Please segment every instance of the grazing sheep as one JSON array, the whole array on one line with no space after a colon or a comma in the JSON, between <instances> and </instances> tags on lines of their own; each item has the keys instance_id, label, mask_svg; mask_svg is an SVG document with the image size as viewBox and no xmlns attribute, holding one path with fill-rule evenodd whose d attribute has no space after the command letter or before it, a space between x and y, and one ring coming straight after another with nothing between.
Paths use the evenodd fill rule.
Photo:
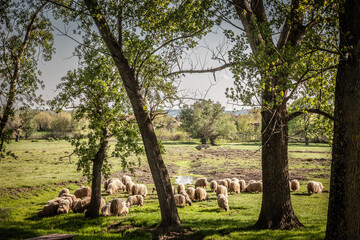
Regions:
<instances>
[{"instance_id":1,"label":"grazing sheep","mask_svg":"<svg viewBox=\"0 0 360 240\"><path fill-rule=\"evenodd\" d=\"M85 197L84 199L77 201L74 207L73 208L73 212L76 213L82 213L86 212L87 208L89 207L91 198L89 197Z\"/></svg>"},{"instance_id":2,"label":"grazing sheep","mask_svg":"<svg viewBox=\"0 0 360 240\"><path fill-rule=\"evenodd\" d=\"M228 182L224 179L223 179L219 181L219 185L225 186L228 190Z\"/></svg>"},{"instance_id":3,"label":"grazing sheep","mask_svg":"<svg viewBox=\"0 0 360 240\"><path fill-rule=\"evenodd\" d=\"M299 190L300 188L300 184L298 180L292 180L291 183L291 190L294 191L294 192Z\"/></svg>"},{"instance_id":4,"label":"grazing sheep","mask_svg":"<svg viewBox=\"0 0 360 240\"><path fill-rule=\"evenodd\" d=\"M76 199L77 199L75 195L71 194L63 194L61 198L64 199L65 199L69 200L70 204L70 208L71 210L74 206Z\"/></svg>"},{"instance_id":5,"label":"grazing sheep","mask_svg":"<svg viewBox=\"0 0 360 240\"><path fill-rule=\"evenodd\" d=\"M69 194L70 193L69 189L65 188L63 189L59 192L58 198L59 197L60 197L64 194Z\"/></svg>"},{"instance_id":6,"label":"grazing sheep","mask_svg":"<svg viewBox=\"0 0 360 240\"><path fill-rule=\"evenodd\" d=\"M142 195L144 198L147 194L147 189L145 185L143 184L134 184L132 188L132 195Z\"/></svg>"},{"instance_id":7,"label":"grazing sheep","mask_svg":"<svg viewBox=\"0 0 360 240\"><path fill-rule=\"evenodd\" d=\"M46 217L55 216L57 214L57 210L59 206L59 203L57 201L53 201L53 202L48 203L38 212L38 216L41 217Z\"/></svg>"},{"instance_id":8,"label":"grazing sheep","mask_svg":"<svg viewBox=\"0 0 360 240\"><path fill-rule=\"evenodd\" d=\"M70 201L67 199L63 199L65 200L61 201L57 210L57 214L68 214L70 210Z\"/></svg>"},{"instance_id":9,"label":"grazing sheep","mask_svg":"<svg viewBox=\"0 0 360 240\"><path fill-rule=\"evenodd\" d=\"M144 198L140 195L132 195L134 196L129 196L127 199L126 204L128 208L129 208L134 205L140 205L142 207L144 202Z\"/></svg>"},{"instance_id":10,"label":"grazing sheep","mask_svg":"<svg viewBox=\"0 0 360 240\"><path fill-rule=\"evenodd\" d=\"M232 178L231 181L235 181L238 182L241 181L237 178Z\"/></svg>"},{"instance_id":11,"label":"grazing sheep","mask_svg":"<svg viewBox=\"0 0 360 240\"><path fill-rule=\"evenodd\" d=\"M125 190L125 187L120 180L116 181L113 181L108 184L106 192L110 195L114 194L120 191L121 190Z\"/></svg>"},{"instance_id":12,"label":"grazing sheep","mask_svg":"<svg viewBox=\"0 0 360 240\"><path fill-rule=\"evenodd\" d=\"M226 180L228 184L227 185L228 190L230 187L231 180L232 179L228 178L223 179Z\"/></svg>"},{"instance_id":13,"label":"grazing sheep","mask_svg":"<svg viewBox=\"0 0 360 240\"><path fill-rule=\"evenodd\" d=\"M122 182L126 187L126 183L128 182L132 182L132 180L130 176L125 175L123 176L122 177Z\"/></svg>"},{"instance_id":14,"label":"grazing sheep","mask_svg":"<svg viewBox=\"0 0 360 240\"><path fill-rule=\"evenodd\" d=\"M216 190L216 195L218 196L219 194L223 194L227 197L228 196L228 192L226 187L222 185L219 185Z\"/></svg>"},{"instance_id":15,"label":"grazing sheep","mask_svg":"<svg viewBox=\"0 0 360 240\"><path fill-rule=\"evenodd\" d=\"M248 184L245 190L247 192L262 192L262 183L260 182L252 182Z\"/></svg>"},{"instance_id":16,"label":"grazing sheep","mask_svg":"<svg viewBox=\"0 0 360 240\"><path fill-rule=\"evenodd\" d=\"M195 190L198 186L199 187L207 188L208 184L208 182L206 178L200 178L196 180L195 185Z\"/></svg>"},{"instance_id":17,"label":"grazing sheep","mask_svg":"<svg viewBox=\"0 0 360 240\"><path fill-rule=\"evenodd\" d=\"M215 192L217 187L217 183L216 180L212 180L210 183L210 189L214 192Z\"/></svg>"},{"instance_id":18,"label":"grazing sheep","mask_svg":"<svg viewBox=\"0 0 360 240\"><path fill-rule=\"evenodd\" d=\"M116 198L112 200L110 206L110 211L112 216L125 215L127 215L129 212L129 210L127 206L126 205L125 201L121 199Z\"/></svg>"},{"instance_id":19,"label":"grazing sheep","mask_svg":"<svg viewBox=\"0 0 360 240\"><path fill-rule=\"evenodd\" d=\"M242 192L245 191L246 185L245 181L243 180L239 180L240 187L240 191Z\"/></svg>"},{"instance_id":20,"label":"grazing sheep","mask_svg":"<svg viewBox=\"0 0 360 240\"><path fill-rule=\"evenodd\" d=\"M250 180L248 183L248 185L252 183L258 182L255 180Z\"/></svg>"},{"instance_id":21,"label":"grazing sheep","mask_svg":"<svg viewBox=\"0 0 360 240\"><path fill-rule=\"evenodd\" d=\"M105 216L111 216L111 213L110 208L112 200L108 202L101 208L102 215Z\"/></svg>"},{"instance_id":22,"label":"grazing sheep","mask_svg":"<svg viewBox=\"0 0 360 240\"><path fill-rule=\"evenodd\" d=\"M74 194L76 197L77 198L90 197L91 195L91 188L87 187L82 187L80 188L76 190L75 190Z\"/></svg>"},{"instance_id":23,"label":"grazing sheep","mask_svg":"<svg viewBox=\"0 0 360 240\"><path fill-rule=\"evenodd\" d=\"M207 200L209 199L209 195L207 194L205 189L203 188L198 187L198 188L195 189L195 200L198 201L202 201Z\"/></svg>"},{"instance_id":24,"label":"grazing sheep","mask_svg":"<svg viewBox=\"0 0 360 240\"><path fill-rule=\"evenodd\" d=\"M181 207L185 207L186 204L190 204L188 205L191 206L191 202L192 203L188 196L187 197L182 194L178 194L174 195L174 197L176 205L176 206Z\"/></svg>"},{"instance_id":25,"label":"grazing sheep","mask_svg":"<svg viewBox=\"0 0 360 240\"><path fill-rule=\"evenodd\" d=\"M229 189L230 193L240 193L240 186L239 182L233 181L230 183L230 187Z\"/></svg>"},{"instance_id":26,"label":"grazing sheep","mask_svg":"<svg viewBox=\"0 0 360 240\"><path fill-rule=\"evenodd\" d=\"M185 188L184 184L178 184L177 191L179 195L181 191L182 193L182 191L185 192Z\"/></svg>"},{"instance_id":27,"label":"grazing sheep","mask_svg":"<svg viewBox=\"0 0 360 240\"><path fill-rule=\"evenodd\" d=\"M323 193L321 192L325 189L324 188L321 182L311 181L307 184L307 188L309 195L312 191L312 193L318 193L316 194Z\"/></svg>"},{"instance_id":28,"label":"grazing sheep","mask_svg":"<svg viewBox=\"0 0 360 240\"><path fill-rule=\"evenodd\" d=\"M132 190L132 188L134 184L134 182L130 181L129 180L126 184L126 189L127 193L130 193Z\"/></svg>"},{"instance_id":29,"label":"grazing sheep","mask_svg":"<svg viewBox=\"0 0 360 240\"><path fill-rule=\"evenodd\" d=\"M229 209L228 201L227 197L223 194L219 194L217 197L218 207L219 205L220 209L224 209L226 211L230 210Z\"/></svg>"},{"instance_id":30,"label":"grazing sheep","mask_svg":"<svg viewBox=\"0 0 360 240\"><path fill-rule=\"evenodd\" d=\"M191 201L194 201L195 199L195 189L191 187L189 187L186 192L188 195Z\"/></svg>"}]
</instances>

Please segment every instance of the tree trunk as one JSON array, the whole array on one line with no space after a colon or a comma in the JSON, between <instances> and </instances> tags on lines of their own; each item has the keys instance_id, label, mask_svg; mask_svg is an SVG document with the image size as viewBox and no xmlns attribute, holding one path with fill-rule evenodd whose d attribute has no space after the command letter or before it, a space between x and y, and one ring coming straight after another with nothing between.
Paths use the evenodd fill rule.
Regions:
<instances>
[{"instance_id":1,"label":"tree trunk","mask_svg":"<svg viewBox=\"0 0 360 240\"><path fill-rule=\"evenodd\" d=\"M216 146L215 139L217 138L210 138L210 143L212 146Z\"/></svg>"},{"instance_id":2,"label":"tree trunk","mask_svg":"<svg viewBox=\"0 0 360 240\"><path fill-rule=\"evenodd\" d=\"M344 6L344 11L340 12L340 48L343 52L339 62L336 80L335 97L335 106L334 137L333 144L331 173L330 192L328 212L328 219L325 239L340 239L344 240L351 239L360 239L360 66L360 2L357 0L346 0Z\"/></svg>"},{"instance_id":3,"label":"tree trunk","mask_svg":"<svg viewBox=\"0 0 360 240\"><path fill-rule=\"evenodd\" d=\"M310 141L309 137L305 137L305 145L308 146L309 145L309 141Z\"/></svg>"},{"instance_id":4,"label":"tree trunk","mask_svg":"<svg viewBox=\"0 0 360 240\"><path fill-rule=\"evenodd\" d=\"M108 142L106 139L106 129L105 131L105 137L101 142L101 143L100 147L93 160L92 182L91 191L91 199L89 207L85 214L85 217L90 218L95 218L99 217L99 213L101 201L101 175L103 162L105 158L107 149Z\"/></svg>"},{"instance_id":5,"label":"tree trunk","mask_svg":"<svg viewBox=\"0 0 360 240\"><path fill-rule=\"evenodd\" d=\"M141 134L144 145L147 158L157 192L161 213L162 221L158 229L161 232L168 232L171 230L181 230L181 220L180 220L175 202L169 175L161 155L159 146L149 114L147 112L146 104L141 94L141 89L139 84L135 77L135 73L133 69L130 68L129 64L122 51L122 42L118 42L108 26L108 25L104 16L100 10L101 9L96 0L85 0L85 3L90 12L97 27L115 62L120 74L133 109ZM121 36L121 32L118 34Z\"/></svg>"},{"instance_id":6,"label":"tree trunk","mask_svg":"<svg viewBox=\"0 0 360 240\"><path fill-rule=\"evenodd\" d=\"M207 139L204 137L202 137L201 140L201 144L207 144Z\"/></svg>"},{"instance_id":7,"label":"tree trunk","mask_svg":"<svg viewBox=\"0 0 360 240\"><path fill-rule=\"evenodd\" d=\"M286 109L284 104L284 107L280 107L276 110L267 109L262 111L262 170L263 188L262 205L260 215L255 227L258 229L291 229L303 226L295 215L291 202L289 186L288 159L287 153L288 137L288 123L284 120L286 115Z\"/></svg>"}]
</instances>

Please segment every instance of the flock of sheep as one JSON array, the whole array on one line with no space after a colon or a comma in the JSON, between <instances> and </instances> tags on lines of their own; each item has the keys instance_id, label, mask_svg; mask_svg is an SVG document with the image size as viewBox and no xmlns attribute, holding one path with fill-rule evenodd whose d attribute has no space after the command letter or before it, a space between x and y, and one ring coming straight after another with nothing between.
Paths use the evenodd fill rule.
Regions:
<instances>
[{"instance_id":1,"label":"flock of sheep","mask_svg":"<svg viewBox=\"0 0 360 240\"><path fill-rule=\"evenodd\" d=\"M209 186L212 192L216 192L217 202L220 209L229 210L228 197L228 192L232 193L249 192L262 192L262 181L251 180L246 184L245 180L240 180L236 178L226 178L218 181L212 180L209 184L206 178L198 178L195 183L195 188L189 187L186 191L184 184L178 184L177 189L177 194L174 186L172 186L175 202L178 207L185 207L187 203L190 207L193 201L200 201L209 200L209 196L205 189ZM106 180L104 184L104 188L108 195L112 195L120 191L125 191L130 194L126 201L120 198L116 198L107 202L102 197L99 211L105 216L110 216L127 215L131 206L136 205L143 206L144 202L144 198L147 194L147 187L143 184L135 184L129 176L124 175L121 179L113 178ZM46 217L67 213L71 210L75 213L82 213L86 212L90 204L91 194L91 188L83 186L71 194L67 188L60 191L58 197L49 201L38 213L38 217ZM310 181L307 185L308 193L321 193L324 188L321 182ZM298 180L293 180L288 182L290 190L297 191L301 188ZM154 187L153 192L156 190Z\"/></svg>"}]
</instances>

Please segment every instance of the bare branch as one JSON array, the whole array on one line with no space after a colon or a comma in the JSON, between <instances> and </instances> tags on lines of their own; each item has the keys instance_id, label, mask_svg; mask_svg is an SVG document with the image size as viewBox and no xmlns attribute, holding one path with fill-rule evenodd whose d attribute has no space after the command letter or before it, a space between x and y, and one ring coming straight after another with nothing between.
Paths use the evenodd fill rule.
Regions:
<instances>
[{"instance_id":1,"label":"bare branch","mask_svg":"<svg viewBox=\"0 0 360 240\"><path fill-rule=\"evenodd\" d=\"M319 109L303 109L303 110L291 113L286 118L287 121L290 121L295 118L307 112L309 113L313 113L325 116L326 117L329 119L334 121L334 116L326 112Z\"/></svg>"},{"instance_id":2,"label":"bare branch","mask_svg":"<svg viewBox=\"0 0 360 240\"><path fill-rule=\"evenodd\" d=\"M193 69L187 70L182 70L170 73L171 74L166 75L166 77L173 75L180 74L191 73L189 74L204 73L214 73L218 71L220 71L232 66L232 64L231 63L227 63L223 65L218 67L205 69L197 70Z\"/></svg>"}]
</instances>

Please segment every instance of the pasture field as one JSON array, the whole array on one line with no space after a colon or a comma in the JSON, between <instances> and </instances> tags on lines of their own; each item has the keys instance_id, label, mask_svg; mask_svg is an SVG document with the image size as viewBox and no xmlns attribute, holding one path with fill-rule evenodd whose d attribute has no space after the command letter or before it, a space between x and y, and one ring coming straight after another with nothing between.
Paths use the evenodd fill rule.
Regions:
<instances>
[{"instance_id":1,"label":"pasture field","mask_svg":"<svg viewBox=\"0 0 360 240\"><path fill-rule=\"evenodd\" d=\"M155 228L160 222L160 213L156 193L152 193L153 181L144 155L140 166L136 167L133 173L127 170L123 171L118 160L110 159L113 167L111 176L118 177L124 174L130 175L136 183L145 183L149 190L143 207L133 206L127 216L113 217L101 217L93 220L85 219L83 214L59 215L42 219L37 217L37 213L47 201L56 197L61 189L65 187L69 188L71 193L81 185L89 185L80 173L76 171L76 156L72 156L70 160L66 157L73 151L70 144L65 141L50 142L42 140L37 142L23 141L10 144L10 149L17 155L18 159L3 158L0 163L0 239L21 239L56 233L79 234L75 239L151 239ZM251 229L258 217L261 205L261 194L242 193L229 196L230 211L224 212L218 208L215 194L207 190L210 197L209 201L197 202L183 208L178 208L179 214L186 231L183 235L170 234L171 239L323 239L325 235L328 193L308 195L306 189L306 183L311 180L321 181L327 191L329 187L331 148L324 144L313 144L306 146L299 144L289 144L289 164L290 178L299 180L301 184L300 191L291 194L293 206L296 214L306 228L289 231L255 230ZM168 168L172 183L175 185L176 176L204 177L218 180L225 177L238 177L247 181L251 179L261 180L260 145L253 143L242 143L224 144L199 151L195 149L196 143L188 142L163 142L166 150L163 156ZM126 199L129 194L122 192L109 196L103 191L103 196L107 201L117 197Z\"/></svg>"}]
</instances>

